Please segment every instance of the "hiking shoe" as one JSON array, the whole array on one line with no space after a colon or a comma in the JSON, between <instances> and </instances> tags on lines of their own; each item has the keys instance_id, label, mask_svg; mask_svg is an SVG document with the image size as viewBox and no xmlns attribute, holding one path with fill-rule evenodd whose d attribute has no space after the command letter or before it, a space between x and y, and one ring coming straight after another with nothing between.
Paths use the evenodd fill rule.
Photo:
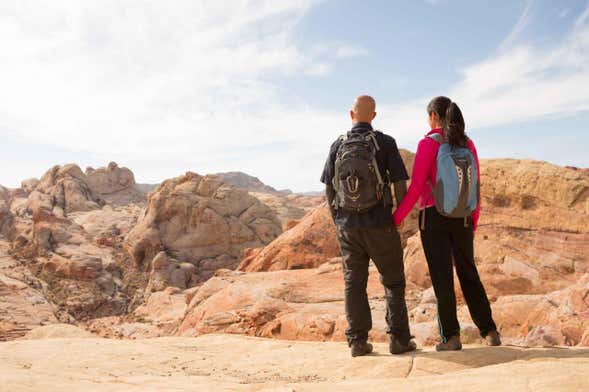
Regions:
<instances>
[{"instance_id":1,"label":"hiking shoe","mask_svg":"<svg viewBox=\"0 0 589 392\"><path fill-rule=\"evenodd\" d=\"M364 342L353 342L351 345L351 355L352 357L363 356L372 353L373 349L373 347L370 343Z\"/></svg>"},{"instance_id":2,"label":"hiking shoe","mask_svg":"<svg viewBox=\"0 0 589 392\"><path fill-rule=\"evenodd\" d=\"M404 353L416 350L417 347L415 342L410 339L414 337L412 337L408 340L406 344L403 343L398 339L394 336L391 336L389 347L390 353L395 355Z\"/></svg>"},{"instance_id":3,"label":"hiking shoe","mask_svg":"<svg viewBox=\"0 0 589 392\"><path fill-rule=\"evenodd\" d=\"M490 331L485 338L487 346L498 346L502 345L499 333L496 331Z\"/></svg>"},{"instance_id":4,"label":"hiking shoe","mask_svg":"<svg viewBox=\"0 0 589 392\"><path fill-rule=\"evenodd\" d=\"M455 351L460 350L462 349L462 345L459 336L453 336L445 343L442 342L436 345L436 351Z\"/></svg>"}]
</instances>

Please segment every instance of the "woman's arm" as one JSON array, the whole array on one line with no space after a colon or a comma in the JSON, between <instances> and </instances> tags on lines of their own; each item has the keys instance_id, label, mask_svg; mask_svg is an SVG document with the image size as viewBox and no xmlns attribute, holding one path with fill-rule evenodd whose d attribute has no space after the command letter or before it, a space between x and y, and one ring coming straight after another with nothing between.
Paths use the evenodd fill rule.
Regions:
<instances>
[{"instance_id":1,"label":"woman's arm","mask_svg":"<svg viewBox=\"0 0 589 392\"><path fill-rule=\"evenodd\" d=\"M475 210L472 214L473 228L474 232L477 229L480 216L481 204L481 198L480 191L481 187L480 178L480 167L478 155L476 148L473 142L469 139L469 145L470 149L474 156L476 164L477 170L477 177L479 186L479 190L478 195L479 199L477 204L477 208Z\"/></svg>"},{"instance_id":2,"label":"woman's arm","mask_svg":"<svg viewBox=\"0 0 589 392\"><path fill-rule=\"evenodd\" d=\"M427 180L434 160L435 162L437 142L429 138L424 138L418 145L410 185L406 195L401 203L393 214L394 224L399 225L405 218L408 215L422 193L424 186L426 186Z\"/></svg>"}]
</instances>

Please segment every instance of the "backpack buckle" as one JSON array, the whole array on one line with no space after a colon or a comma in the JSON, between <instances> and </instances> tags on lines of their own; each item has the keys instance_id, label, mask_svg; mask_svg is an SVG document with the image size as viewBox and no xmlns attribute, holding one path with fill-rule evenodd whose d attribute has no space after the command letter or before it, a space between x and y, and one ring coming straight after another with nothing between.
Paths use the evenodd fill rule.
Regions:
<instances>
[{"instance_id":1,"label":"backpack buckle","mask_svg":"<svg viewBox=\"0 0 589 392\"><path fill-rule=\"evenodd\" d=\"M350 193L357 193L359 188L359 180L357 176L348 176L345 180L348 189Z\"/></svg>"}]
</instances>

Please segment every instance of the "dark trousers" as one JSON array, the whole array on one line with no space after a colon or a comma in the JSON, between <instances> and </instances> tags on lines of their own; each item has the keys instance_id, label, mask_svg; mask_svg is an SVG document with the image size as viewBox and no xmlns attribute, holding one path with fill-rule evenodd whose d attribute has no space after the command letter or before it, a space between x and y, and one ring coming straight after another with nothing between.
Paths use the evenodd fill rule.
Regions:
<instances>
[{"instance_id":1,"label":"dark trousers","mask_svg":"<svg viewBox=\"0 0 589 392\"><path fill-rule=\"evenodd\" d=\"M466 222L461 218L448 218L440 215L433 206L420 212L420 223L425 212L425 229L421 228L421 238L434 290L437 300L438 318L441 338L444 343L451 337L460 335L460 328L457 316L453 271L453 261L463 294L473 321L479 329L483 337L496 328L492 315L490 304L477 270L474 258L474 248L473 244L474 236L470 217Z\"/></svg>"},{"instance_id":2,"label":"dark trousers","mask_svg":"<svg viewBox=\"0 0 589 392\"><path fill-rule=\"evenodd\" d=\"M405 300L405 280L403 260L403 252L399 235L395 227L386 227L382 228L360 228L348 229L338 228L338 238L343 260L343 269L345 284L345 307L348 326L346 333L348 344L357 341L367 341L368 333L372 326L371 312L366 290L368 279L369 259L373 260L380 274L380 279L385 289L387 333L395 335L402 343L407 343L410 337L407 308Z\"/></svg>"}]
</instances>

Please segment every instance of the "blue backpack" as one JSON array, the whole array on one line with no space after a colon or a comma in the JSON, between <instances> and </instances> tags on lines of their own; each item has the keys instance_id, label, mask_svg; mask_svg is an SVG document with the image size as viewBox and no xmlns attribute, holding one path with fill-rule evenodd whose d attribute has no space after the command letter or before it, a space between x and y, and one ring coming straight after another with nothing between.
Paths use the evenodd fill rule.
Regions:
<instances>
[{"instance_id":1,"label":"blue backpack","mask_svg":"<svg viewBox=\"0 0 589 392\"><path fill-rule=\"evenodd\" d=\"M430 182L435 201L435 205L438 212L443 216L455 218L464 218L466 227L468 218L476 209L479 202L479 193L478 170L475 159L469 148L465 147L453 147L439 134L434 134L427 136L440 144L437 157L437 167L436 184L434 188Z\"/></svg>"}]
</instances>

